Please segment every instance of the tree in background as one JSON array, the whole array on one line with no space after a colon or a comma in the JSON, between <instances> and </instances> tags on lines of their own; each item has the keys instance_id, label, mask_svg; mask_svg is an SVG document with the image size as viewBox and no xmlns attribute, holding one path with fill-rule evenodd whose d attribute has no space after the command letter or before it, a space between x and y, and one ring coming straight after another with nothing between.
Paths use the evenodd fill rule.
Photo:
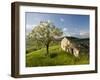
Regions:
<instances>
[{"instance_id":1,"label":"tree in background","mask_svg":"<svg viewBox=\"0 0 100 80\"><path fill-rule=\"evenodd\" d=\"M56 37L62 36L63 32L60 30L62 29L60 29L54 25L52 25L54 24L49 21L42 21L38 24L40 25L35 26L35 27L29 35L27 35L31 38L35 38L33 39L35 40L39 43L42 43L46 48L47 56L49 53L49 46L50 44L54 39Z\"/></svg>"}]
</instances>

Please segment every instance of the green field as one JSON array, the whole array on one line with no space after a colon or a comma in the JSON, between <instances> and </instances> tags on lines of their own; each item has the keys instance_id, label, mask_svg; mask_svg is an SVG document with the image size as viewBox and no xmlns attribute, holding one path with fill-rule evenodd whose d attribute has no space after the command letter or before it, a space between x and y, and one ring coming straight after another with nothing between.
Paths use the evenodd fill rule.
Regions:
<instances>
[{"instance_id":1,"label":"green field","mask_svg":"<svg viewBox=\"0 0 100 80\"><path fill-rule=\"evenodd\" d=\"M26 54L26 67L33 67L46 66L50 66L65 65L76 65L85 64L89 64L89 58L88 53L80 53L80 56L78 58L74 57L75 56L71 54L66 52L62 51L60 45L56 45L54 46L50 46L49 49L49 55L46 55L46 48L42 48L38 50L34 51L32 51Z\"/></svg>"}]
</instances>

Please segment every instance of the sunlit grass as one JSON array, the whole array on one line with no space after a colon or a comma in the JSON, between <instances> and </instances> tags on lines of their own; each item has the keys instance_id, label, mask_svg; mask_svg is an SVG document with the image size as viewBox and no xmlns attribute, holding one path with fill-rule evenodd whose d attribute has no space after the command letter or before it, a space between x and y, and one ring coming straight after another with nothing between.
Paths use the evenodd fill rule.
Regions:
<instances>
[{"instance_id":1,"label":"sunlit grass","mask_svg":"<svg viewBox=\"0 0 100 80\"><path fill-rule=\"evenodd\" d=\"M69 53L65 53L67 52L62 51L59 45L55 45L57 46L51 46L49 49L49 55L46 55L46 48L43 48L39 50L31 52L31 53L26 54L26 67L30 67L43 66L50 66L65 65L76 65L85 64L89 64L89 60L88 53L86 54L87 53L83 53L79 56L81 57L75 58L77 57L73 57L75 56Z\"/></svg>"}]
</instances>

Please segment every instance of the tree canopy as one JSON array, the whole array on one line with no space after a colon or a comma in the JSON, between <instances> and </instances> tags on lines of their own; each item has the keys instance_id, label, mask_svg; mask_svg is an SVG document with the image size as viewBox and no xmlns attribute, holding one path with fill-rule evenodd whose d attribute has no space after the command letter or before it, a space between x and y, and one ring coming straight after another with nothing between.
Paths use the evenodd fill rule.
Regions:
<instances>
[{"instance_id":1,"label":"tree canopy","mask_svg":"<svg viewBox=\"0 0 100 80\"><path fill-rule=\"evenodd\" d=\"M33 31L29 33L28 37L37 41L38 42L43 44L44 45L45 45L47 52L48 55L49 53L49 46L51 42L55 37L62 36L63 33L61 29L57 27L52 23L49 21L41 21L41 22L31 30Z\"/></svg>"}]
</instances>

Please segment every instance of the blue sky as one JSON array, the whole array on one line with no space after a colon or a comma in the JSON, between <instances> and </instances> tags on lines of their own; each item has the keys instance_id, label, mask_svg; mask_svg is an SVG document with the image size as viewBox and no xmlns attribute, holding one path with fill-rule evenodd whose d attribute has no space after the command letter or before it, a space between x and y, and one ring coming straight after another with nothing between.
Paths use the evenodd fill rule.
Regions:
<instances>
[{"instance_id":1,"label":"blue sky","mask_svg":"<svg viewBox=\"0 0 100 80\"><path fill-rule=\"evenodd\" d=\"M89 20L89 15L81 15L67 14L57 14L51 13L53 14L49 13L38 13L30 12L26 12L25 16L26 26L26 33L29 33L34 27L34 26L39 24L41 20L42 21L48 21L48 20L52 22L55 26L60 28L64 32L63 36L72 36L81 38L85 38L89 37L89 22L90 18Z\"/></svg>"}]
</instances>

